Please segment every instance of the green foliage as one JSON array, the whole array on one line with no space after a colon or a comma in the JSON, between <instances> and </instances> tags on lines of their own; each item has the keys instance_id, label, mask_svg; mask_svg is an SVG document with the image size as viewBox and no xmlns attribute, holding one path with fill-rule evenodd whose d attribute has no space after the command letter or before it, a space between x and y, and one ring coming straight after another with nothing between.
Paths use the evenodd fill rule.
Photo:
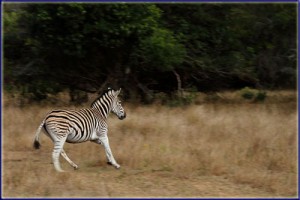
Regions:
<instances>
[{"instance_id":1,"label":"green foliage","mask_svg":"<svg viewBox=\"0 0 300 200\"><path fill-rule=\"evenodd\" d=\"M140 53L142 54L142 58L145 65L149 68L156 69L160 71L170 71L180 64L184 61L184 57L186 53L184 46L178 42L172 34L172 32L166 29L155 29L152 35L148 37L141 41L140 48Z\"/></svg>"},{"instance_id":2,"label":"green foliage","mask_svg":"<svg viewBox=\"0 0 300 200\"><path fill-rule=\"evenodd\" d=\"M256 93L255 101L264 101L266 99L267 95L266 91L258 91L257 95Z\"/></svg>"},{"instance_id":3,"label":"green foliage","mask_svg":"<svg viewBox=\"0 0 300 200\"><path fill-rule=\"evenodd\" d=\"M184 34L182 39L185 43L187 54L184 64L190 71L193 75L191 81L195 81L207 90L227 88L239 88L245 86L255 86L262 85L269 88L281 86L284 87L296 87L295 78L290 74L290 79L286 79L285 73L281 73L283 68L287 68L291 70L296 69L296 63L289 58L294 58L296 46L295 40L296 26L296 8L294 4L238 4L234 5L230 4L190 4L185 6L173 4L174 5L160 5L161 8L167 11L164 16L165 20L172 23L166 23L166 25L177 34ZM286 30L290 30L287 36L284 32L283 26ZM234 85L238 81L240 85ZM282 78L287 80L283 83Z\"/></svg>"},{"instance_id":4,"label":"green foliage","mask_svg":"<svg viewBox=\"0 0 300 200\"><path fill-rule=\"evenodd\" d=\"M7 12L5 9L5 14L3 16L4 29L4 33L9 34L11 34L17 31L18 30L18 26L17 22L19 18L20 15L16 12Z\"/></svg>"},{"instance_id":5,"label":"green foliage","mask_svg":"<svg viewBox=\"0 0 300 200\"><path fill-rule=\"evenodd\" d=\"M297 4L128 4L124 3L104 4L63 3L46 4L4 4L3 20L4 46L4 78L5 88L12 91L12 88L32 88L27 91L38 99L47 98L47 93L69 88L90 92L94 92L104 85L109 84L125 88L126 96L137 98L151 95L156 92L175 93L182 89L193 87L203 91L214 91L224 89L237 89L246 87L270 89L277 88L296 88L297 77L296 58L296 25ZM244 94L245 98L262 100L267 96L263 92L259 95L248 90ZM184 104L191 102L190 98L174 99ZM44 84L47 78L51 84ZM178 75L175 79L174 70Z\"/></svg>"},{"instance_id":6,"label":"green foliage","mask_svg":"<svg viewBox=\"0 0 300 200\"><path fill-rule=\"evenodd\" d=\"M246 87L244 88L239 92L241 92L241 96L246 99L253 99L253 98L255 95L256 90L252 89L248 88L250 87Z\"/></svg>"},{"instance_id":7,"label":"green foliage","mask_svg":"<svg viewBox=\"0 0 300 200\"><path fill-rule=\"evenodd\" d=\"M259 90L250 88L248 87L246 87L240 90L240 92L241 96L245 99L250 100L252 100L256 102L260 102L265 100L267 96L267 95L266 91Z\"/></svg>"}]
</instances>

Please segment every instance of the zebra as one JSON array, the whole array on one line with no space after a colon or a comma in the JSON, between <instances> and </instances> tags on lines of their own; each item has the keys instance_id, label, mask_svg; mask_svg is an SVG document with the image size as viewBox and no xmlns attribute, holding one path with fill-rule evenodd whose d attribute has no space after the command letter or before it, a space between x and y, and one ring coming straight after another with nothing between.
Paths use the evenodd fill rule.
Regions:
<instances>
[{"instance_id":1,"label":"zebra","mask_svg":"<svg viewBox=\"0 0 300 200\"><path fill-rule=\"evenodd\" d=\"M70 143L80 143L88 141L91 141L104 146L106 156L108 164L112 165L118 170L120 166L116 161L111 151L107 134L108 130L107 119L110 112L113 112L121 120L126 119L126 113L118 97L121 91L121 88L116 91L110 88L105 92L91 104L91 108L77 110L53 110L48 113L38 128L36 132L33 144L34 148L39 149L40 147L39 136L43 128L45 134L53 141L54 145L52 156L52 160L55 170L59 172L63 172L60 166L59 155L61 155L74 169L78 169L78 167L67 155L63 148L65 142Z\"/></svg>"}]
</instances>

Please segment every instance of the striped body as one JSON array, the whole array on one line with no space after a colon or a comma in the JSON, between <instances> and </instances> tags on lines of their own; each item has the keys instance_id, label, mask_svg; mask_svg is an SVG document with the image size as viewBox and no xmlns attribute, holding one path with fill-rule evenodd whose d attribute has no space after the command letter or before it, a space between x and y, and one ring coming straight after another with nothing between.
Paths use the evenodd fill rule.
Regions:
<instances>
[{"instance_id":1,"label":"striped body","mask_svg":"<svg viewBox=\"0 0 300 200\"><path fill-rule=\"evenodd\" d=\"M65 137L66 134L68 134L67 137L66 142L71 143L79 143L94 140L98 137L96 134L100 135L102 133L104 134L107 129L107 125L106 120L104 120L97 110L93 109L82 109L77 111L73 110L54 110L47 115L44 126L48 131L53 131L59 136ZM67 132L64 130L68 130Z\"/></svg>"},{"instance_id":2,"label":"striped body","mask_svg":"<svg viewBox=\"0 0 300 200\"><path fill-rule=\"evenodd\" d=\"M91 108L76 110L54 110L47 114L37 131L34 142L34 146L37 150L40 146L39 139L39 135L43 127L46 135L50 137L54 144L52 156L54 166L57 171L61 171L59 160L59 155L61 155L68 161L70 165L76 169L79 167L74 163L73 163L63 150L63 146L65 142L72 143L80 143L88 141L91 141L104 146L107 159L109 164L111 164L117 168L121 166L115 161L110 148L107 133L108 131L107 118L110 112L112 112L117 115L121 119L125 119L126 114L118 99L118 95L121 89L119 91L109 90L93 102Z\"/></svg>"}]
</instances>

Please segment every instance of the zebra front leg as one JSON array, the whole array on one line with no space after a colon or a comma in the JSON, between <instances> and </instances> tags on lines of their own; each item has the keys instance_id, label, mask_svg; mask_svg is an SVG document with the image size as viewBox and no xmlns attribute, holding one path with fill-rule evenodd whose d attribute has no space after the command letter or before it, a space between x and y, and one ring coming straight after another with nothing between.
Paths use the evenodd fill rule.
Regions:
<instances>
[{"instance_id":1,"label":"zebra front leg","mask_svg":"<svg viewBox=\"0 0 300 200\"><path fill-rule=\"evenodd\" d=\"M109 141L107 136L104 136L99 138L100 142L99 140L100 144L102 144L104 146L106 155L108 161L107 163L112 165L117 169L121 168L120 167L120 166L115 160L110 148Z\"/></svg>"},{"instance_id":2,"label":"zebra front leg","mask_svg":"<svg viewBox=\"0 0 300 200\"><path fill-rule=\"evenodd\" d=\"M78 169L78 167L67 155L64 150L65 149L62 149L61 154L65 159L74 169L74 170Z\"/></svg>"}]
</instances>

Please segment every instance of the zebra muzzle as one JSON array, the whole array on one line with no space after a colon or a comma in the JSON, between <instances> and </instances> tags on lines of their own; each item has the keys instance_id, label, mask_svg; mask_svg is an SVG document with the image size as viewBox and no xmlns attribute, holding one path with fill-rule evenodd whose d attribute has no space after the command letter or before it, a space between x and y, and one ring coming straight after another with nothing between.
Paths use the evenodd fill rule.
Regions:
<instances>
[{"instance_id":1,"label":"zebra muzzle","mask_svg":"<svg viewBox=\"0 0 300 200\"><path fill-rule=\"evenodd\" d=\"M126 118L126 113L124 111L124 115L120 116L119 117L120 120L122 120Z\"/></svg>"}]
</instances>

